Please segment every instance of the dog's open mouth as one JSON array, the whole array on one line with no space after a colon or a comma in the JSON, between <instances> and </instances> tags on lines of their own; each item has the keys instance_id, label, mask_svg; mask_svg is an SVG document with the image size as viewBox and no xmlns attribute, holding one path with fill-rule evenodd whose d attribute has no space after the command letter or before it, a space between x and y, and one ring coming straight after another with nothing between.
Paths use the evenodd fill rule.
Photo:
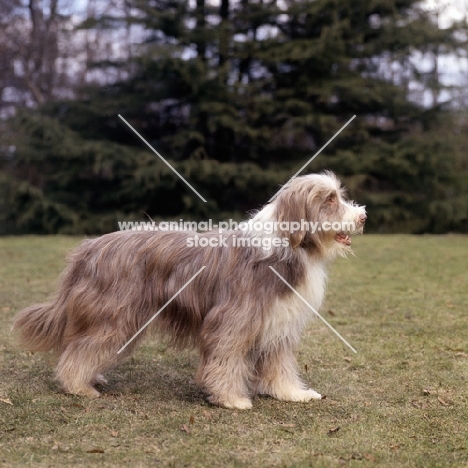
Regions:
<instances>
[{"instance_id":1,"label":"dog's open mouth","mask_svg":"<svg viewBox=\"0 0 468 468\"><path fill-rule=\"evenodd\" d=\"M343 233L339 233L335 236L335 240L340 243L345 244L343 245L350 246L351 244L351 237L348 235Z\"/></svg>"}]
</instances>

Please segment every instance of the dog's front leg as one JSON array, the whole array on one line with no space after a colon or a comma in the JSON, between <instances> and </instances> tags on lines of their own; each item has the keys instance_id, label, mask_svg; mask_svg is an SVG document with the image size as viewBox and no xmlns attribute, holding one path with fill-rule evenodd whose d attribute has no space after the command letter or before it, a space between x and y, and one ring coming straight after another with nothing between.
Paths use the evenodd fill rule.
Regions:
<instances>
[{"instance_id":1,"label":"dog's front leg","mask_svg":"<svg viewBox=\"0 0 468 468\"><path fill-rule=\"evenodd\" d=\"M248 409L252 408L252 404L249 394L248 382L251 369L245 357L238 350L234 350L225 343L220 343L213 350L203 350L197 374L197 381L207 395L208 401L215 405L231 409Z\"/></svg>"},{"instance_id":2,"label":"dog's front leg","mask_svg":"<svg viewBox=\"0 0 468 468\"><path fill-rule=\"evenodd\" d=\"M298 375L297 364L291 344L285 340L284 342L276 343L262 352L260 357L257 362L256 366L257 382L256 393L271 396L279 400L288 401L306 402L312 399L322 399L321 395L312 389L308 388L301 380Z\"/></svg>"},{"instance_id":3,"label":"dog's front leg","mask_svg":"<svg viewBox=\"0 0 468 468\"><path fill-rule=\"evenodd\" d=\"M252 405L250 394L253 369L251 353L252 346L255 341L259 326L254 319L249 319L250 315L244 314L245 307L241 304L237 307L230 303L229 307L213 309L205 318L200 336L200 362L197 374L197 381L207 395L211 403L222 407L236 409L250 409Z\"/></svg>"}]
</instances>

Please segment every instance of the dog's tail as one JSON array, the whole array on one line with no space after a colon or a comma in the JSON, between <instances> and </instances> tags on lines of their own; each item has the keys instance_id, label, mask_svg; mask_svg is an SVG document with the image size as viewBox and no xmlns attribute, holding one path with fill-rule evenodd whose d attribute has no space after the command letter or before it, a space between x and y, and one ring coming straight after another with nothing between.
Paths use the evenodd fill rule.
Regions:
<instances>
[{"instance_id":1,"label":"dog's tail","mask_svg":"<svg viewBox=\"0 0 468 468\"><path fill-rule=\"evenodd\" d=\"M57 350L61 344L64 330L66 325L66 315L59 310L55 301L49 303L33 305L19 312L14 319L13 331L17 333L20 345L26 349L33 351L44 351Z\"/></svg>"}]
</instances>

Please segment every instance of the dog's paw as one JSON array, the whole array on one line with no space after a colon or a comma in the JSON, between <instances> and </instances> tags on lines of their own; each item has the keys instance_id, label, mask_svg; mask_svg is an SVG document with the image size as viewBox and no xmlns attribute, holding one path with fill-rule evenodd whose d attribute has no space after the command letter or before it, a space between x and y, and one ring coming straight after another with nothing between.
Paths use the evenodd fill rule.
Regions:
<instances>
[{"instance_id":1,"label":"dog's paw","mask_svg":"<svg viewBox=\"0 0 468 468\"><path fill-rule=\"evenodd\" d=\"M251 409L253 405L251 400L247 398L233 398L219 404L222 406L229 409L238 409L240 410Z\"/></svg>"},{"instance_id":2,"label":"dog's paw","mask_svg":"<svg viewBox=\"0 0 468 468\"><path fill-rule=\"evenodd\" d=\"M97 374L94 379L94 384L105 385L109 384L108 383L107 379L101 374Z\"/></svg>"},{"instance_id":3,"label":"dog's paw","mask_svg":"<svg viewBox=\"0 0 468 468\"><path fill-rule=\"evenodd\" d=\"M229 409L236 409L240 410L251 409L253 405L252 406L252 402L249 398L239 397L218 397L212 396L208 398L209 402L218 406Z\"/></svg>"},{"instance_id":4,"label":"dog's paw","mask_svg":"<svg viewBox=\"0 0 468 468\"><path fill-rule=\"evenodd\" d=\"M306 390L299 390L293 393L292 397L295 399L291 401L296 401L307 402L311 400L318 400L322 399L322 395L312 389L308 389Z\"/></svg>"},{"instance_id":5,"label":"dog's paw","mask_svg":"<svg viewBox=\"0 0 468 468\"><path fill-rule=\"evenodd\" d=\"M286 394L278 395L273 395L278 399L283 401L300 402L307 402L311 400L318 400L322 399L322 395L318 393L312 389L299 389L301 388L292 390Z\"/></svg>"}]
</instances>

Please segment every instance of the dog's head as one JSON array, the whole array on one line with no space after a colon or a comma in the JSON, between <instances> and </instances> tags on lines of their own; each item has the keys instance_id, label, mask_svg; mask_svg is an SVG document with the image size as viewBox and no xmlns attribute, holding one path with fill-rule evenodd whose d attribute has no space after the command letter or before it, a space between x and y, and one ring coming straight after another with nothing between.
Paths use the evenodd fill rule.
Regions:
<instances>
[{"instance_id":1,"label":"dog's head","mask_svg":"<svg viewBox=\"0 0 468 468\"><path fill-rule=\"evenodd\" d=\"M282 235L287 238L292 248L318 249L325 257L346 254L351 244L351 235L362 233L367 216L364 206L359 206L345 198L345 192L336 176L331 172L327 171L320 174L312 174L295 178L280 191L273 202L275 210L275 217L278 222ZM289 226L288 230L283 228Z\"/></svg>"}]
</instances>

